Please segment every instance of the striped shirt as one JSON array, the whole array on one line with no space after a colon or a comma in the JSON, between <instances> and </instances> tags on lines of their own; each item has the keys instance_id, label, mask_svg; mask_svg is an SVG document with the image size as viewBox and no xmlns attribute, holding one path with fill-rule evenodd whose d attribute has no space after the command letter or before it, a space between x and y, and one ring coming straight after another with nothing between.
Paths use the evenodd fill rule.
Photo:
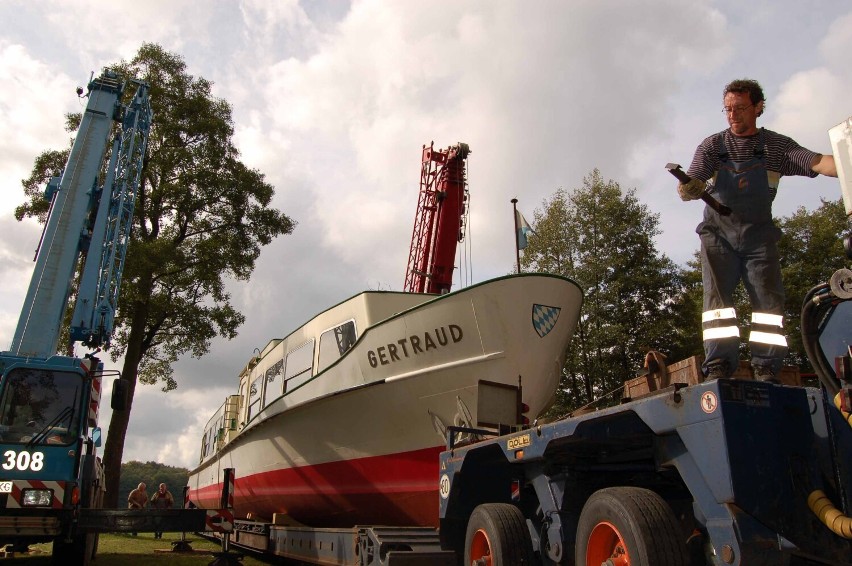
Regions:
<instances>
[{"instance_id":1,"label":"striped shirt","mask_svg":"<svg viewBox=\"0 0 852 566\"><path fill-rule=\"evenodd\" d=\"M719 154L720 150L719 137L723 135L730 160L736 162L746 161L754 157L754 150L760 133L750 136L735 136L727 129L704 139L697 148L692 162L687 173L691 177L706 181L714 177L720 166ZM794 175L815 177L819 174L811 169L812 161L820 154L802 147L791 138L762 127L767 170L786 175Z\"/></svg>"}]
</instances>

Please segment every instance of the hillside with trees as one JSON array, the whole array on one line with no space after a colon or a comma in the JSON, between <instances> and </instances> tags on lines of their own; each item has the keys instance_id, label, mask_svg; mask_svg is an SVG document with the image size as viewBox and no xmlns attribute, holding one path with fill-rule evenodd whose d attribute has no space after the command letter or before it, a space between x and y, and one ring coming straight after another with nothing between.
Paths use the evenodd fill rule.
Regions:
<instances>
[{"instance_id":1,"label":"hillside with trees","mask_svg":"<svg viewBox=\"0 0 852 566\"><path fill-rule=\"evenodd\" d=\"M127 495L142 482L146 484L149 497L155 492L159 483L165 483L175 499L175 506L183 507L184 496L183 489L187 482L189 469L170 466L151 461L145 462L131 461L122 464L119 485L119 507L125 507Z\"/></svg>"}]
</instances>

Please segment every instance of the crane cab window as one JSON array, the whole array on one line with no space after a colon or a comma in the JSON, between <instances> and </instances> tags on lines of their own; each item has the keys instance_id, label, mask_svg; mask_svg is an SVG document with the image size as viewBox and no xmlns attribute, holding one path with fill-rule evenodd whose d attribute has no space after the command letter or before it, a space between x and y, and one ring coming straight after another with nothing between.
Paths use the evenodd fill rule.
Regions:
<instances>
[{"instance_id":1,"label":"crane cab window","mask_svg":"<svg viewBox=\"0 0 852 566\"><path fill-rule=\"evenodd\" d=\"M33 441L37 444L69 444L77 439L80 426L80 405L82 401L84 382L82 375L74 372L50 370L24 367L11 370L3 382L2 394L0 396L0 442L29 442Z\"/></svg>"}]
</instances>

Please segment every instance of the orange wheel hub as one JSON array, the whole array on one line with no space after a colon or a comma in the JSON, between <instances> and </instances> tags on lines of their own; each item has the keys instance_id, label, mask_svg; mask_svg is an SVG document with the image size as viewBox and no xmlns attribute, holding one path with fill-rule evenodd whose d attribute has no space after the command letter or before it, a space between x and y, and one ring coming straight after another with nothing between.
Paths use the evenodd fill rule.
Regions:
<instances>
[{"instance_id":1,"label":"orange wheel hub","mask_svg":"<svg viewBox=\"0 0 852 566\"><path fill-rule=\"evenodd\" d=\"M489 538L483 529L479 529L475 533L471 542L470 553L471 565L466 566L492 566L492 551Z\"/></svg>"},{"instance_id":2,"label":"orange wheel hub","mask_svg":"<svg viewBox=\"0 0 852 566\"><path fill-rule=\"evenodd\" d=\"M617 528L609 522L600 522L593 528L588 541L585 566L601 566L609 561L612 566L630 566L631 562L627 546L622 536Z\"/></svg>"}]
</instances>

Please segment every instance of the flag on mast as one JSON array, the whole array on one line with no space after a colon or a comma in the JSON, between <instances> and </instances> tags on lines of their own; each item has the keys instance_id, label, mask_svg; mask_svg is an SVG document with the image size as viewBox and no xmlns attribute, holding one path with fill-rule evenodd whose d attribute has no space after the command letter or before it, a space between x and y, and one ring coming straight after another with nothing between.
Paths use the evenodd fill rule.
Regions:
<instances>
[{"instance_id":1,"label":"flag on mast","mask_svg":"<svg viewBox=\"0 0 852 566\"><path fill-rule=\"evenodd\" d=\"M517 237L517 248L520 250L525 249L528 245L527 234L531 233L535 233L520 211L515 210L516 217Z\"/></svg>"}]
</instances>

